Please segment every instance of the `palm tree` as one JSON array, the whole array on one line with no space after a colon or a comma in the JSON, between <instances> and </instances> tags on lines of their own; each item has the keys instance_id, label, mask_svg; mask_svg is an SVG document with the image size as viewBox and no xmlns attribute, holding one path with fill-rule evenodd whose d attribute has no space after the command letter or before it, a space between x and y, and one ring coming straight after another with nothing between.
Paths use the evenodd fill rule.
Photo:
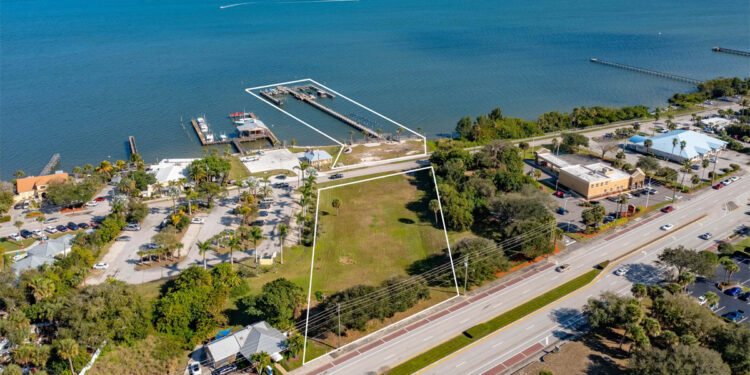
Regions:
<instances>
[{"instance_id":1,"label":"palm tree","mask_svg":"<svg viewBox=\"0 0 750 375\"><path fill-rule=\"evenodd\" d=\"M297 225L299 229L299 243L301 243L302 239L304 226L306 217L303 213L300 213L296 215Z\"/></svg>"},{"instance_id":2,"label":"palm tree","mask_svg":"<svg viewBox=\"0 0 750 375\"><path fill-rule=\"evenodd\" d=\"M440 204L438 200L437 199L433 199L429 201L428 206L431 211L433 211L436 225L438 224L438 220L437 213L440 209Z\"/></svg>"},{"instance_id":3,"label":"palm tree","mask_svg":"<svg viewBox=\"0 0 750 375\"><path fill-rule=\"evenodd\" d=\"M284 224L280 224L278 227L278 231L280 240L281 254L281 264L283 264L283 254L284 242L284 238L287 234L289 229L288 225Z\"/></svg>"},{"instance_id":4,"label":"palm tree","mask_svg":"<svg viewBox=\"0 0 750 375\"><path fill-rule=\"evenodd\" d=\"M288 347L288 351L292 358L297 357L302 350L304 345L304 337L298 333L295 332L288 337L287 343Z\"/></svg>"},{"instance_id":5,"label":"palm tree","mask_svg":"<svg viewBox=\"0 0 750 375\"><path fill-rule=\"evenodd\" d=\"M259 227L252 227L249 238L253 241L254 247L257 248L257 242L266 238L263 234L262 229Z\"/></svg>"},{"instance_id":6,"label":"palm tree","mask_svg":"<svg viewBox=\"0 0 750 375\"><path fill-rule=\"evenodd\" d=\"M533 176L537 181L542 177L542 173L541 170L537 169L534 169L532 172Z\"/></svg>"},{"instance_id":7,"label":"palm tree","mask_svg":"<svg viewBox=\"0 0 750 375\"><path fill-rule=\"evenodd\" d=\"M706 306L711 307L717 305L720 299L718 295L714 292L708 291L710 292L707 292L703 295L706 300Z\"/></svg>"},{"instance_id":8,"label":"palm tree","mask_svg":"<svg viewBox=\"0 0 750 375\"><path fill-rule=\"evenodd\" d=\"M618 209L618 218L622 217L621 216L622 208L623 205L627 204L628 200L628 196L624 194L621 194L618 199L618 204L620 205Z\"/></svg>"},{"instance_id":9,"label":"palm tree","mask_svg":"<svg viewBox=\"0 0 750 375\"><path fill-rule=\"evenodd\" d=\"M268 176L264 176L262 179L263 183L264 181L264 186L267 187L270 181L270 177Z\"/></svg>"},{"instance_id":10,"label":"palm tree","mask_svg":"<svg viewBox=\"0 0 750 375\"><path fill-rule=\"evenodd\" d=\"M195 190L189 189L185 194L185 199L188 204L189 214L191 217L192 215L192 202L193 200L198 198L198 194Z\"/></svg>"},{"instance_id":11,"label":"palm tree","mask_svg":"<svg viewBox=\"0 0 750 375\"><path fill-rule=\"evenodd\" d=\"M233 252L240 249L240 240L241 239L236 236L231 236L227 244L229 248L230 252L230 265L233 265Z\"/></svg>"},{"instance_id":12,"label":"palm tree","mask_svg":"<svg viewBox=\"0 0 750 375\"><path fill-rule=\"evenodd\" d=\"M87 174L91 174L96 169L90 164L85 164L83 168L83 172Z\"/></svg>"},{"instance_id":13,"label":"palm tree","mask_svg":"<svg viewBox=\"0 0 750 375\"><path fill-rule=\"evenodd\" d=\"M529 147L529 143L525 142L520 142L518 146L522 151L522 159L526 159L526 150L528 150L530 146Z\"/></svg>"},{"instance_id":14,"label":"palm tree","mask_svg":"<svg viewBox=\"0 0 750 375\"><path fill-rule=\"evenodd\" d=\"M35 349L33 344L27 343L18 346L13 352L13 360L20 365L24 367L30 363L33 357Z\"/></svg>"},{"instance_id":15,"label":"palm tree","mask_svg":"<svg viewBox=\"0 0 750 375\"><path fill-rule=\"evenodd\" d=\"M691 184L692 184L691 188L693 187L701 182L701 178L698 176L697 175L693 175L691 178Z\"/></svg>"},{"instance_id":16,"label":"palm tree","mask_svg":"<svg viewBox=\"0 0 750 375\"><path fill-rule=\"evenodd\" d=\"M51 280L43 276L39 276L31 280L31 281L28 285L32 290L32 294L36 302L38 302L46 298L53 297L55 289L55 285Z\"/></svg>"},{"instance_id":17,"label":"palm tree","mask_svg":"<svg viewBox=\"0 0 750 375\"><path fill-rule=\"evenodd\" d=\"M651 139L647 139L644 141L644 145L646 149L646 154L650 153L649 152L650 147L653 145L653 141Z\"/></svg>"},{"instance_id":18,"label":"palm tree","mask_svg":"<svg viewBox=\"0 0 750 375\"><path fill-rule=\"evenodd\" d=\"M177 242L169 248L171 250L169 251L176 249L177 251L177 258L179 259L181 256L181 250L184 246L185 245L181 242Z\"/></svg>"},{"instance_id":19,"label":"palm tree","mask_svg":"<svg viewBox=\"0 0 750 375\"><path fill-rule=\"evenodd\" d=\"M673 145L672 152L670 153L674 154L674 150L678 143L678 140L675 136L672 140L672 147Z\"/></svg>"},{"instance_id":20,"label":"palm tree","mask_svg":"<svg viewBox=\"0 0 750 375\"><path fill-rule=\"evenodd\" d=\"M703 179L705 173L705 169L710 165L710 163L709 159L702 159L701 164L702 168L702 172L701 179Z\"/></svg>"},{"instance_id":21,"label":"palm tree","mask_svg":"<svg viewBox=\"0 0 750 375\"><path fill-rule=\"evenodd\" d=\"M403 129L399 127L399 128L396 129L397 136L397 140L400 141L400 134L402 133Z\"/></svg>"},{"instance_id":22,"label":"palm tree","mask_svg":"<svg viewBox=\"0 0 750 375\"><path fill-rule=\"evenodd\" d=\"M38 215L35 220L40 224L40 232L43 228L44 221L46 221L46 217L43 215Z\"/></svg>"},{"instance_id":23,"label":"palm tree","mask_svg":"<svg viewBox=\"0 0 750 375\"><path fill-rule=\"evenodd\" d=\"M100 174L104 174L108 176L106 177L111 177L111 173L113 169L113 168L110 162L106 160L103 160L96 169L96 172Z\"/></svg>"},{"instance_id":24,"label":"palm tree","mask_svg":"<svg viewBox=\"0 0 750 375\"><path fill-rule=\"evenodd\" d=\"M687 287L695 282L696 278L695 277L692 273L688 272L682 272L678 277L678 284L682 286L683 287L683 291L686 292L687 291Z\"/></svg>"},{"instance_id":25,"label":"palm tree","mask_svg":"<svg viewBox=\"0 0 750 375\"><path fill-rule=\"evenodd\" d=\"M24 224L24 222L20 220L18 220L14 222L13 225L20 231Z\"/></svg>"},{"instance_id":26,"label":"palm tree","mask_svg":"<svg viewBox=\"0 0 750 375\"><path fill-rule=\"evenodd\" d=\"M76 177L80 177L81 171L82 173L82 168L79 166L75 166L72 168L72 172Z\"/></svg>"},{"instance_id":27,"label":"palm tree","mask_svg":"<svg viewBox=\"0 0 750 375\"><path fill-rule=\"evenodd\" d=\"M647 288L644 284L640 283L635 283L631 288L631 292L635 298L639 299L640 300L646 296L647 294Z\"/></svg>"},{"instance_id":28,"label":"palm tree","mask_svg":"<svg viewBox=\"0 0 750 375\"><path fill-rule=\"evenodd\" d=\"M242 225L246 224L247 219L252 213L252 208L246 205L239 205L235 210L236 213L240 216L241 216L241 223Z\"/></svg>"},{"instance_id":29,"label":"palm tree","mask_svg":"<svg viewBox=\"0 0 750 375\"><path fill-rule=\"evenodd\" d=\"M62 359L66 359L68 362L70 367L71 373L76 374L73 366L72 359L78 355L79 348L77 343L73 339L67 338L57 341L57 350L58 354Z\"/></svg>"},{"instance_id":30,"label":"palm tree","mask_svg":"<svg viewBox=\"0 0 750 375\"><path fill-rule=\"evenodd\" d=\"M720 265L724 268L726 277L724 281L729 282L731 279L731 277L735 272L739 271L739 266L733 261L729 258L728 257L724 257L719 260Z\"/></svg>"},{"instance_id":31,"label":"palm tree","mask_svg":"<svg viewBox=\"0 0 750 375\"><path fill-rule=\"evenodd\" d=\"M16 170L14 173L14 177L18 179L19 178L21 178L25 176L25 172L22 170Z\"/></svg>"},{"instance_id":32,"label":"palm tree","mask_svg":"<svg viewBox=\"0 0 750 375\"><path fill-rule=\"evenodd\" d=\"M264 369L271 364L271 358L269 354L265 352L259 352L251 355L250 360L253 364L258 374L262 374Z\"/></svg>"},{"instance_id":33,"label":"palm tree","mask_svg":"<svg viewBox=\"0 0 750 375\"><path fill-rule=\"evenodd\" d=\"M341 200L337 198L334 198L331 203L332 207L336 209L337 213L337 217L339 213L339 209L341 205Z\"/></svg>"},{"instance_id":34,"label":"palm tree","mask_svg":"<svg viewBox=\"0 0 750 375\"><path fill-rule=\"evenodd\" d=\"M117 170L120 171L124 170L126 166L126 162L122 160L116 160L115 165Z\"/></svg>"}]
</instances>

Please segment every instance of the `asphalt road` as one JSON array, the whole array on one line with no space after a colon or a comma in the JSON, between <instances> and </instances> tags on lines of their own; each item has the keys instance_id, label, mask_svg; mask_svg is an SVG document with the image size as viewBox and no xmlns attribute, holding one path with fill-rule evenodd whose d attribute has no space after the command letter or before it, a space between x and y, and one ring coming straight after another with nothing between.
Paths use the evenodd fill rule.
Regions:
<instances>
[{"instance_id":1,"label":"asphalt road","mask_svg":"<svg viewBox=\"0 0 750 375\"><path fill-rule=\"evenodd\" d=\"M398 338L386 342L350 358L321 373L330 374L364 374L394 366L458 334L468 328L491 318L529 299L590 270L597 263L617 257L665 233L658 228L665 224L673 224L677 228L706 213L707 217L651 245L644 247L621 263L630 265L631 271L624 277L615 276L610 271L593 284L505 328L422 371L429 374L461 373L466 374L482 374L510 359L528 348L538 349L545 344L550 344L571 332L580 321L580 310L588 298L607 290L628 294L632 282L655 282L663 277L660 269L652 264L659 251L668 246L682 245L699 248L710 247L714 242L698 239L699 234L712 231L716 240L728 235L734 228L749 221L745 213L747 200L750 196L750 178L745 178L721 190L709 190L684 202L677 203L675 212L659 215L628 231L604 236L577 249L552 258L551 262L572 264L571 270L559 274L551 267L500 291L476 300L462 308L432 320ZM302 372L310 372L329 364L330 357L323 357L308 364ZM726 210L724 203L731 199L738 203L740 208L731 212Z\"/></svg>"}]
</instances>

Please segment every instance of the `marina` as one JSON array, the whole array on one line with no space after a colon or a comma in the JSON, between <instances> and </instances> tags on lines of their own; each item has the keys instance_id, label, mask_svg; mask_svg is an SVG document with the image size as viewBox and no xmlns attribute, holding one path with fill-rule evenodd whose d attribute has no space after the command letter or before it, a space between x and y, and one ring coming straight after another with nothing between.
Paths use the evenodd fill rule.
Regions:
<instances>
[{"instance_id":1,"label":"marina","mask_svg":"<svg viewBox=\"0 0 750 375\"><path fill-rule=\"evenodd\" d=\"M335 98L334 95L313 85L312 84L297 86L277 86L276 88L259 91L261 95L270 100L275 104L279 106L283 105L282 96L289 95L296 99L308 104L321 111L350 126L368 136L383 140L385 137L374 130L349 117L342 114L322 104L315 99L320 98Z\"/></svg>"},{"instance_id":2,"label":"marina","mask_svg":"<svg viewBox=\"0 0 750 375\"><path fill-rule=\"evenodd\" d=\"M243 113L232 113L229 117L237 127L237 132L236 136L230 137L223 133L219 134L218 138L210 131L208 122L202 117L191 118L190 122L202 146L208 146L226 144L232 144L237 151L244 154L245 150L241 144L247 142L253 142L261 140L267 140L274 146L280 144L279 140L273 132L261 121L257 119L253 113L241 112Z\"/></svg>"}]
</instances>

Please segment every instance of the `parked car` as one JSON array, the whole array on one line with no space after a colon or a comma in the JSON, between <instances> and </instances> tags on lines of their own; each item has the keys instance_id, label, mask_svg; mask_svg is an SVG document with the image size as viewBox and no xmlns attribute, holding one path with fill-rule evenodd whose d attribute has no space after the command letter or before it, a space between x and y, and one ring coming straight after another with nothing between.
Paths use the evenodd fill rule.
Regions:
<instances>
[{"instance_id":1,"label":"parked car","mask_svg":"<svg viewBox=\"0 0 750 375\"><path fill-rule=\"evenodd\" d=\"M695 170L699 170L700 168L700 166L696 164L695 164L691 166L691 169Z\"/></svg>"},{"instance_id":2,"label":"parked car","mask_svg":"<svg viewBox=\"0 0 750 375\"><path fill-rule=\"evenodd\" d=\"M20 241L24 238L17 233L12 233L7 237L11 240L16 241Z\"/></svg>"},{"instance_id":3,"label":"parked car","mask_svg":"<svg viewBox=\"0 0 750 375\"><path fill-rule=\"evenodd\" d=\"M708 232L698 236L702 239L707 240L712 238L712 234L709 232Z\"/></svg>"},{"instance_id":4,"label":"parked car","mask_svg":"<svg viewBox=\"0 0 750 375\"><path fill-rule=\"evenodd\" d=\"M98 202L96 201L90 201L85 204L85 206L90 207L94 207L98 205Z\"/></svg>"},{"instance_id":5,"label":"parked car","mask_svg":"<svg viewBox=\"0 0 750 375\"><path fill-rule=\"evenodd\" d=\"M343 178L343 174L341 173L336 173L338 174L334 174L329 177L329 179L333 180L338 179L339 179Z\"/></svg>"},{"instance_id":6,"label":"parked car","mask_svg":"<svg viewBox=\"0 0 750 375\"><path fill-rule=\"evenodd\" d=\"M731 321L736 323L743 319L745 315L743 310L734 310L734 311L724 314L723 317Z\"/></svg>"},{"instance_id":7,"label":"parked car","mask_svg":"<svg viewBox=\"0 0 750 375\"><path fill-rule=\"evenodd\" d=\"M750 291L743 293L737 297L740 299L746 301L750 300Z\"/></svg>"},{"instance_id":8,"label":"parked car","mask_svg":"<svg viewBox=\"0 0 750 375\"><path fill-rule=\"evenodd\" d=\"M256 220L251 223L252 226L261 226L265 224L265 220L261 219L257 220Z\"/></svg>"},{"instance_id":9,"label":"parked car","mask_svg":"<svg viewBox=\"0 0 750 375\"><path fill-rule=\"evenodd\" d=\"M264 217L269 215L268 211L260 211L259 214L260 217Z\"/></svg>"},{"instance_id":10,"label":"parked car","mask_svg":"<svg viewBox=\"0 0 750 375\"><path fill-rule=\"evenodd\" d=\"M68 230L66 226L62 225L57 225L56 228L58 231L59 232L67 232L67 230Z\"/></svg>"},{"instance_id":11,"label":"parked car","mask_svg":"<svg viewBox=\"0 0 750 375\"><path fill-rule=\"evenodd\" d=\"M198 363L192 363L188 365L189 373L191 375L200 375L202 374L200 364Z\"/></svg>"},{"instance_id":12,"label":"parked car","mask_svg":"<svg viewBox=\"0 0 750 375\"><path fill-rule=\"evenodd\" d=\"M699 295L698 300L699 305L704 305L707 301L707 300L705 296L700 296Z\"/></svg>"},{"instance_id":13,"label":"parked car","mask_svg":"<svg viewBox=\"0 0 750 375\"><path fill-rule=\"evenodd\" d=\"M106 197L98 197L93 200L97 202L102 202L106 201Z\"/></svg>"},{"instance_id":14,"label":"parked car","mask_svg":"<svg viewBox=\"0 0 750 375\"><path fill-rule=\"evenodd\" d=\"M287 178L287 176L283 174L276 176L276 180L277 179L283 180Z\"/></svg>"},{"instance_id":15,"label":"parked car","mask_svg":"<svg viewBox=\"0 0 750 375\"><path fill-rule=\"evenodd\" d=\"M674 228L674 225L670 224L665 224L659 229L666 231L668 231Z\"/></svg>"},{"instance_id":16,"label":"parked car","mask_svg":"<svg viewBox=\"0 0 750 375\"><path fill-rule=\"evenodd\" d=\"M661 209L662 212L667 213L672 212L674 209L674 207L670 205L671 206L667 206Z\"/></svg>"},{"instance_id":17,"label":"parked car","mask_svg":"<svg viewBox=\"0 0 750 375\"><path fill-rule=\"evenodd\" d=\"M16 262L25 258L28 256L28 253L24 252L24 253L14 255L13 257L13 261Z\"/></svg>"},{"instance_id":18,"label":"parked car","mask_svg":"<svg viewBox=\"0 0 750 375\"><path fill-rule=\"evenodd\" d=\"M78 223L78 227L81 229L87 229L89 228L89 224L88 224L84 222L79 224Z\"/></svg>"},{"instance_id":19,"label":"parked car","mask_svg":"<svg viewBox=\"0 0 750 375\"><path fill-rule=\"evenodd\" d=\"M149 243L142 246L146 249L147 249L151 250L159 248L159 245L155 243Z\"/></svg>"},{"instance_id":20,"label":"parked car","mask_svg":"<svg viewBox=\"0 0 750 375\"><path fill-rule=\"evenodd\" d=\"M109 265L106 263L96 263L93 267L93 269L102 270L107 269Z\"/></svg>"},{"instance_id":21,"label":"parked car","mask_svg":"<svg viewBox=\"0 0 750 375\"><path fill-rule=\"evenodd\" d=\"M556 269L557 272L562 272L560 273L567 271L570 267L570 265L568 264L563 264L559 266Z\"/></svg>"},{"instance_id":22,"label":"parked car","mask_svg":"<svg viewBox=\"0 0 750 375\"><path fill-rule=\"evenodd\" d=\"M213 372L214 375L223 375L231 373L237 370L237 366L233 364L232 364L221 367Z\"/></svg>"},{"instance_id":23,"label":"parked car","mask_svg":"<svg viewBox=\"0 0 750 375\"><path fill-rule=\"evenodd\" d=\"M722 180L722 184L726 186L727 185L731 184L733 181L729 178L728 178L723 181Z\"/></svg>"},{"instance_id":24,"label":"parked car","mask_svg":"<svg viewBox=\"0 0 750 375\"><path fill-rule=\"evenodd\" d=\"M123 228L123 230L132 231L140 231L141 229L140 225L136 223L129 223L131 224L127 224L125 228Z\"/></svg>"},{"instance_id":25,"label":"parked car","mask_svg":"<svg viewBox=\"0 0 750 375\"><path fill-rule=\"evenodd\" d=\"M559 214L564 215L568 213L568 212L565 208L561 207L558 207L557 212Z\"/></svg>"},{"instance_id":26,"label":"parked car","mask_svg":"<svg viewBox=\"0 0 750 375\"><path fill-rule=\"evenodd\" d=\"M716 185L715 184L713 188L716 190L722 189L724 187L723 183L720 183Z\"/></svg>"},{"instance_id":27,"label":"parked car","mask_svg":"<svg viewBox=\"0 0 750 375\"><path fill-rule=\"evenodd\" d=\"M131 239L131 237L129 236L120 236L115 239L115 241L130 241Z\"/></svg>"},{"instance_id":28,"label":"parked car","mask_svg":"<svg viewBox=\"0 0 750 375\"><path fill-rule=\"evenodd\" d=\"M33 231L32 229L32 234L35 236L42 236L42 230L40 229L34 229Z\"/></svg>"},{"instance_id":29,"label":"parked car","mask_svg":"<svg viewBox=\"0 0 750 375\"><path fill-rule=\"evenodd\" d=\"M29 238L33 236L33 233L30 231L25 229L20 231L20 236L24 238L25 239Z\"/></svg>"},{"instance_id":30,"label":"parked car","mask_svg":"<svg viewBox=\"0 0 750 375\"><path fill-rule=\"evenodd\" d=\"M622 267L618 269L613 273L618 276L622 276L628 273L629 272L629 268L625 267Z\"/></svg>"},{"instance_id":31,"label":"parked car","mask_svg":"<svg viewBox=\"0 0 750 375\"><path fill-rule=\"evenodd\" d=\"M260 203L258 206L259 209L268 209L270 208L270 204L266 203Z\"/></svg>"},{"instance_id":32,"label":"parked car","mask_svg":"<svg viewBox=\"0 0 750 375\"><path fill-rule=\"evenodd\" d=\"M57 233L57 229L53 226L48 226L45 228L45 232L50 233L48 234L53 234Z\"/></svg>"},{"instance_id":33,"label":"parked car","mask_svg":"<svg viewBox=\"0 0 750 375\"><path fill-rule=\"evenodd\" d=\"M739 180L741 178L738 176L733 176L729 178L731 179L731 181L735 182Z\"/></svg>"},{"instance_id":34,"label":"parked car","mask_svg":"<svg viewBox=\"0 0 750 375\"><path fill-rule=\"evenodd\" d=\"M205 220L206 219L202 218L195 217L191 219L191 223L196 224L201 224L205 223Z\"/></svg>"},{"instance_id":35,"label":"parked car","mask_svg":"<svg viewBox=\"0 0 750 375\"><path fill-rule=\"evenodd\" d=\"M610 215L611 216L607 216L603 219L603 223L608 223L613 221L616 220L615 217Z\"/></svg>"},{"instance_id":36,"label":"parked car","mask_svg":"<svg viewBox=\"0 0 750 375\"><path fill-rule=\"evenodd\" d=\"M47 224L57 222L59 219L55 217L52 217L47 219L42 223Z\"/></svg>"},{"instance_id":37,"label":"parked car","mask_svg":"<svg viewBox=\"0 0 750 375\"><path fill-rule=\"evenodd\" d=\"M738 296L743 291L741 287L733 287L725 290L724 289L724 294L734 297Z\"/></svg>"},{"instance_id":38,"label":"parked car","mask_svg":"<svg viewBox=\"0 0 750 375\"><path fill-rule=\"evenodd\" d=\"M74 231L78 229L78 225L77 224L73 222L69 222L67 225L67 228Z\"/></svg>"}]
</instances>

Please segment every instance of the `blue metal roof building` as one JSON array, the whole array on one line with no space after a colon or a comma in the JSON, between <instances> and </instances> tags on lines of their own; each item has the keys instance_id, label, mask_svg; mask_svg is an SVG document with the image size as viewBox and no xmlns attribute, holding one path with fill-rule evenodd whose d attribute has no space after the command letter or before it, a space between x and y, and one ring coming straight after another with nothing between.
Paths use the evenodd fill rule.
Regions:
<instances>
[{"instance_id":1,"label":"blue metal roof building","mask_svg":"<svg viewBox=\"0 0 750 375\"><path fill-rule=\"evenodd\" d=\"M707 135L688 130L676 130L652 137L646 137L638 135L630 137L628 147L642 153L652 153L657 156L665 158L680 163L686 160L691 160L715 155L717 151L726 148L727 142L721 140ZM646 149L645 142L648 138L652 141L652 145ZM685 142L685 148L681 149L682 142ZM674 142L676 138L676 147Z\"/></svg>"}]
</instances>

